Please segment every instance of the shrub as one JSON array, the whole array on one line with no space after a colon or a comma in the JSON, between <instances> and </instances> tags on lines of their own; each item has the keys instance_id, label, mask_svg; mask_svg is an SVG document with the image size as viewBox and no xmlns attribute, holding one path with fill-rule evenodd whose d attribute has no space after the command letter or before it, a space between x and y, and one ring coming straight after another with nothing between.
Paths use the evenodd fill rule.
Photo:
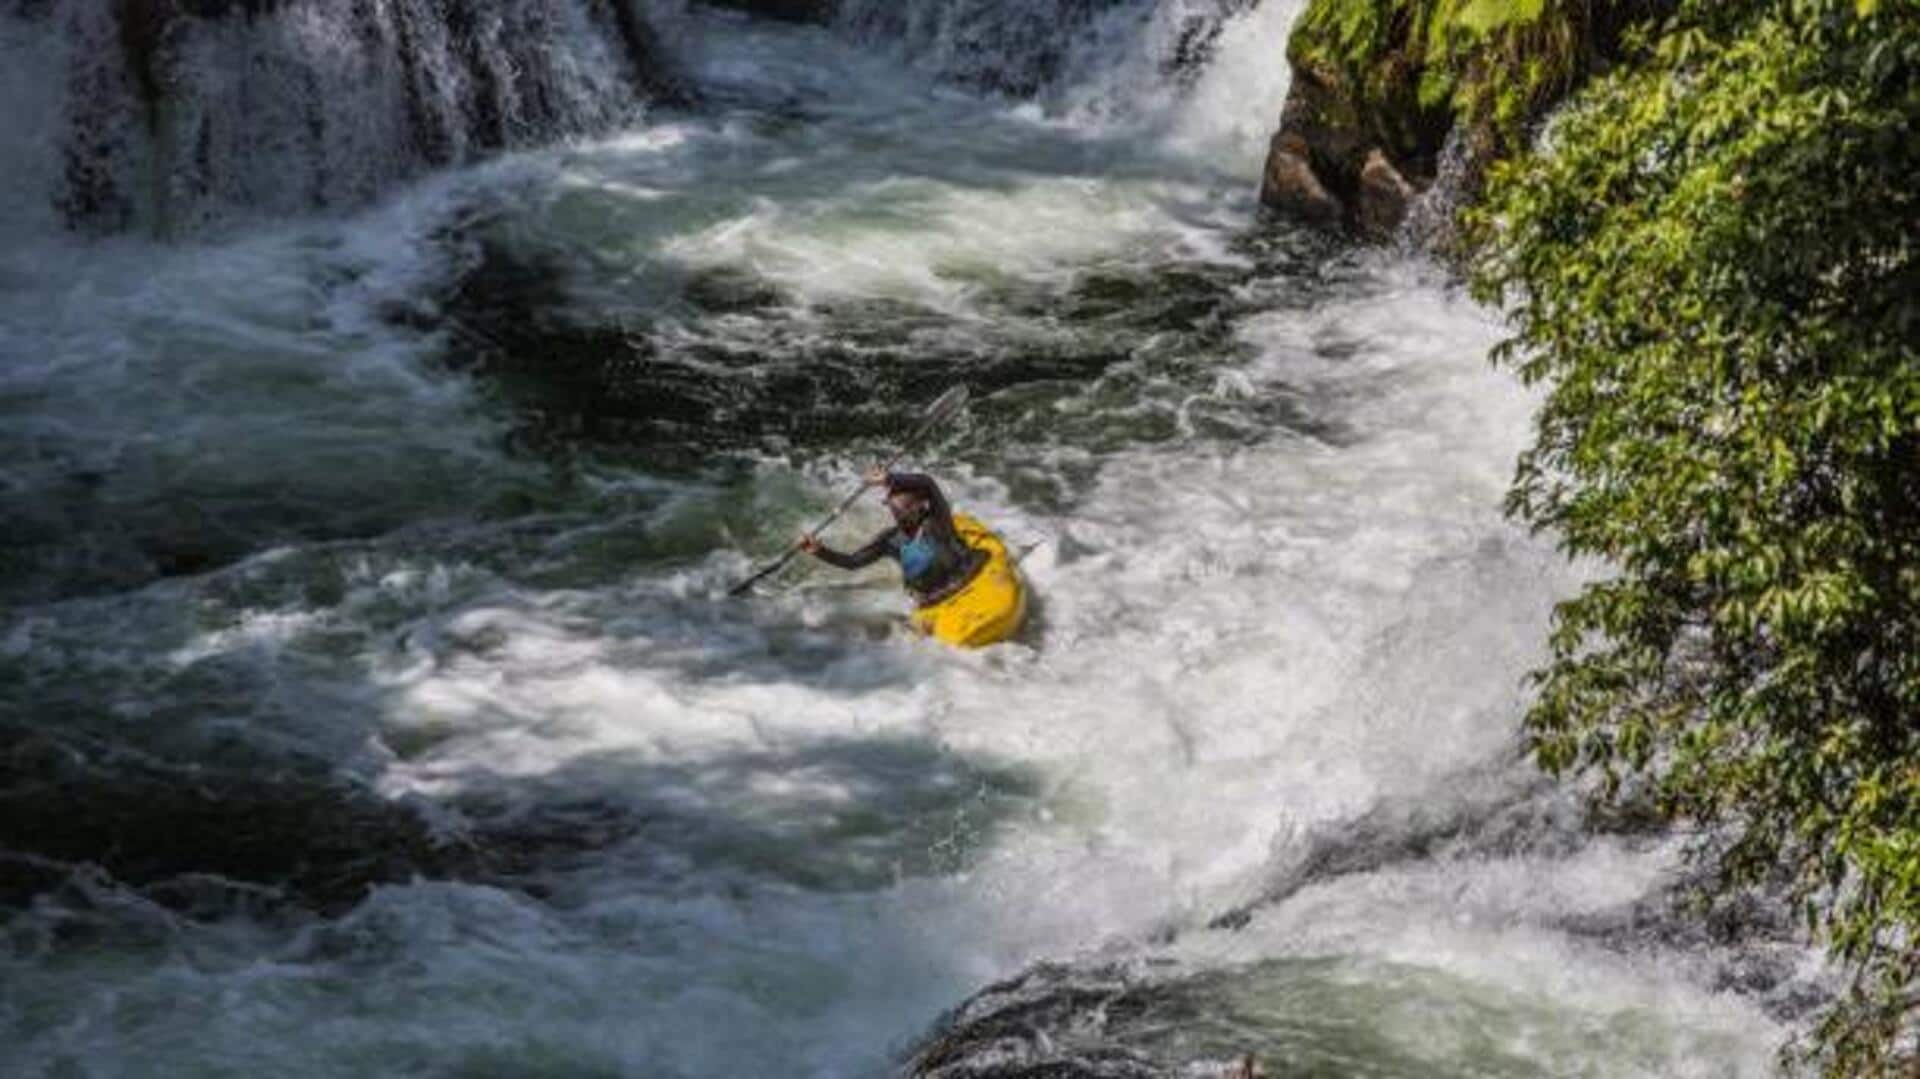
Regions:
<instances>
[{"instance_id":1,"label":"shrub","mask_svg":"<svg viewBox=\"0 0 1920 1079\"><path fill-rule=\"evenodd\" d=\"M1853 976L1806 1047L1831 1075L1890 1074L1912 1066L1920 1009L1920 233L1920 5L1913 0L1683 0L1674 16L1632 45L1633 60L1590 84L1555 122L1542 148L1495 167L1485 201L1470 214L1476 294L1508 312L1513 332L1495 358L1549 389L1509 498L1514 515L1558 534L1570 554L1601 559L1606 573L1561 607L1527 724L1533 754L1549 770L1594 773L1615 797L1628 776L1648 782L1666 814L1702 826L1721 892L1785 879L1813 931Z\"/></svg>"}]
</instances>

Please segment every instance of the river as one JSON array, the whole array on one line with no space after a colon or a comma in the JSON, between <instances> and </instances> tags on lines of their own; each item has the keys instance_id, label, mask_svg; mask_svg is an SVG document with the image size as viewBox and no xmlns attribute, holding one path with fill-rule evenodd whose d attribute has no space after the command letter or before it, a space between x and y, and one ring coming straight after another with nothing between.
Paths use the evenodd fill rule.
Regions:
<instances>
[{"instance_id":1,"label":"river","mask_svg":"<svg viewBox=\"0 0 1920 1079\"><path fill-rule=\"evenodd\" d=\"M1195 46L1176 5L1131 5L1048 40L1047 12L979 0L898 11L857 3L829 28L673 9L668 40L700 98L621 129L428 174L361 210L234 223L188 240L80 239L14 211L0 262L0 438L7 516L0 715L121 767L238 769L296 789L319 773L428 821L439 843L481 847L485 870L387 879L357 903L289 905L213 875L183 905L87 870L8 916L0 933L0 1071L17 1076L435 1075L856 1076L885 1074L948 1007L1042 959L1137 979L1147 1006L1056 1037L1121 1043L1175 1068L1257 1051L1276 1076L1764 1075L1785 1030L1756 996L1728 990L1728 954L1651 916L1680 868L1676 839L1588 824L1576 797L1539 780L1521 753L1524 677L1578 571L1499 509L1534 399L1486 358L1501 328L1419 255L1351 247L1256 216L1253 178L1287 83L1283 0L1235 12ZM908 457L1022 549L1038 610L1018 641L966 655L912 637L890 576L798 565L746 600L724 590L828 508L953 383L973 390L967 416ZM852 546L882 523L870 501L828 536Z\"/></svg>"}]
</instances>

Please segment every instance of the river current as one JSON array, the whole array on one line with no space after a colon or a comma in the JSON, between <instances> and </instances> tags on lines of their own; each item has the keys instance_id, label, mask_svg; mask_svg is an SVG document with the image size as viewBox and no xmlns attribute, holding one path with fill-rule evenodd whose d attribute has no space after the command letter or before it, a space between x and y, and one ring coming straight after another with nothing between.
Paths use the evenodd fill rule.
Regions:
<instances>
[{"instance_id":1,"label":"river current","mask_svg":"<svg viewBox=\"0 0 1920 1079\"><path fill-rule=\"evenodd\" d=\"M1499 510L1533 399L1486 358L1501 328L1418 255L1352 248L1257 217L1253 179L1288 80L1281 52L1293 6L1273 0L1227 18L1201 54L1168 68L1165 18L1096 24L1030 97L997 94L952 26L891 26L878 3L821 28L680 11L669 41L701 96L620 131L431 175L356 213L236 224L192 241L74 240L14 212L0 266L0 454L7 513L0 702L7 724L157 768L240 767L293 786L315 771L428 820L439 843L505 849L484 871L388 880L356 903L284 906L218 879L184 907L87 871L5 918L0 950L0 1073L28 1076L422 1075L861 1076L885 1074L947 1008L1042 959L1132 970L1149 1004L1094 1031L1177 1068L1255 1051L1275 1076L1762 1075L1785 1030L1727 982L1727 956L1689 935L1635 929L1678 872L1675 839L1589 826L1576 799L1535 776L1518 739L1527 671L1577 570ZM973 390L968 414L908 457L1019 547L1039 604L1019 640L969 655L914 638L891 576L797 565L746 600L724 590L832 505L951 384ZM827 538L855 546L883 521L869 501Z\"/></svg>"}]
</instances>

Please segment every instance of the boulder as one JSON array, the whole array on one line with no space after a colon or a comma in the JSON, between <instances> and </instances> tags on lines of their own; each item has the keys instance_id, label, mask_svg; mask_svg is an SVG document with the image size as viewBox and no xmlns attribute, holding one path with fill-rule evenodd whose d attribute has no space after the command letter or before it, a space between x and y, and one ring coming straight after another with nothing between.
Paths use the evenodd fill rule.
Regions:
<instances>
[{"instance_id":1,"label":"boulder","mask_svg":"<svg viewBox=\"0 0 1920 1079\"><path fill-rule=\"evenodd\" d=\"M1406 219L1418 191L1401 173L1379 148L1369 151L1361 170L1353 204L1353 223L1359 232L1370 239L1383 240L1393 237Z\"/></svg>"},{"instance_id":2,"label":"boulder","mask_svg":"<svg viewBox=\"0 0 1920 1079\"><path fill-rule=\"evenodd\" d=\"M1261 199L1264 206L1319 227L1341 227L1375 240L1390 236L1404 218L1417 187L1407 176L1430 177L1437 149L1452 120L1446 109L1421 105L1412 80L1413 65L1401 51L1388 50L1367 65L1356 66L1339 52L1323 27L1311 20L1297 28L1287 51L1294 75L1264 169Z\"/></svg>"},{"instance_id":3,"label":"boulder","mask_svg":"<svg viewBox=\"0 0 1920 1079\"><path fill-rule=\"evenodd\" d=\"M1345 217L1345 206L1327 188L1313 168L1309 146L1303 136L1283 130L1272 139L1264 171L1260 199L1263 205L1314 224L1331 225L1339 223Z\"/></svg>"}]
</instances>

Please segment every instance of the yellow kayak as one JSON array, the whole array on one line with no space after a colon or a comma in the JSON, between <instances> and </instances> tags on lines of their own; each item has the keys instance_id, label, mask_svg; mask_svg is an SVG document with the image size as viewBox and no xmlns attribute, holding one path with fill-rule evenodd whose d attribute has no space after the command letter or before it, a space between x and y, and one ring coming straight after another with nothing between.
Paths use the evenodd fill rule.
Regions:
<instances>
[{"instance_id":1,"label":"yellow kayak","mask_svg":"<svg viewBox=\"0 0 1920 1079\"><path fill-rule=\"evenodd\" d=\"M961 541L987 554L987 561L958 592L938 602L916 609L911 620L917 630L954 646L973 648L1003 641L1014 634L1022 624L1027 608L1026 588L1003 540L974 517L955 512L952 519Z\"/></svg>"}]
</instances>

